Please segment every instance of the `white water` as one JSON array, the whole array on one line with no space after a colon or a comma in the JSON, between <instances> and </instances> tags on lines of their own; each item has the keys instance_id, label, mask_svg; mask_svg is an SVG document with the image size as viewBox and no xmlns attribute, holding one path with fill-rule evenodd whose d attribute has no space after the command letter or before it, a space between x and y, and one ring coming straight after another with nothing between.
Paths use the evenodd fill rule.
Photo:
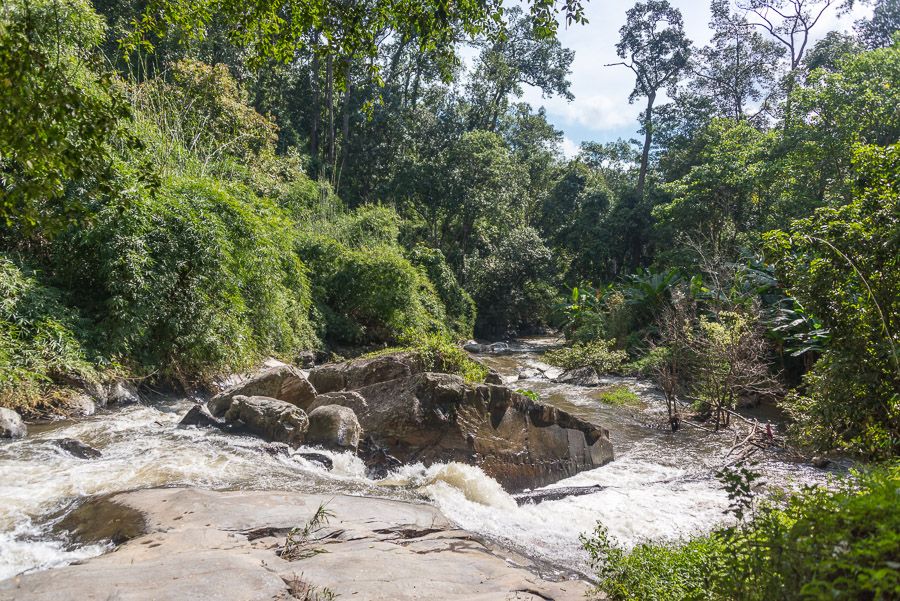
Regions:
<instances>
[{"instance_id":1,"label":"white water","mask_svg":"<svg viewBox=\"0 0 900 601\"><path fill-rule=\"evenodd\" d=\"M257 439L201 429L176 429L176 424L193 403L187 400L166 400L104 412L77 422L68 421L31 429L28 439L0 442L0 580L31 570L60 566L105 552L106 546L73 547L50 531L52 526L77 500L86 496L156 486L191 486L218 489L271 489L375 496L432 502L461 527L505 545L545 563L581 573L585 571L579 535L591 532L599 519L626 547L646 539L677 538L721 524L728 500L714 476L732 437L685 430L675 434L645 426L660 412L660 402L645 383L627 379L610 379L611 383L630 386L648 403L644 411L606 406L597 400L600 391L556 384L540 378L512 383L512 388L530 388L554 404L610 429L617 460L603 467L557 483L552 487L601 485L605 488L593 494L521 506L481 469L464 465L406 466L379 483L366 478L362 462L352 455L325 452L335 463L331 472L297 456L273 456L264 451L265 443ZM821 481L823 472L767 457L760 467L769 482L780 486ZM488 359L497 369L510 376L523 365L546 368L534 352ZM52 440L73 437L102 451L101 459L81 460L59 449Z\"/></svg>"}]
</instances>

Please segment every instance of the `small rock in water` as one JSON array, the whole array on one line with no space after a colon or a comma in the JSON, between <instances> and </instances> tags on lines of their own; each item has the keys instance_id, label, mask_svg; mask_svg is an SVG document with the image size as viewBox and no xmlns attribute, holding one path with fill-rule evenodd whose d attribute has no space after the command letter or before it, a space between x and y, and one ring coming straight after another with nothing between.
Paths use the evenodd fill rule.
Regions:
<instances>
[{"instance_id":1,"label":"small rock in water","mask_svg":"<svg viewBox=\"0 0 900 601\"><path fill-rule=\"evenodd\" d=\"M179 423L178 428L184 428L189 426L206 427L213 427L221 430L225 427L225 422L213 416L205 405L201 404L197 404L189 410Z\"/></svg>"},{"instance_id":2,"label":"small rock in water","mask_svg":"<svg viewBox=\"0 0 900 601\"><path fill-rule=\"evenodd\" d=\"M67 438L53 441L61 449L78 458L85 459L94 459L102 457L102 453L98 450L76 439Z\"/></svg>"},{"instance_id":3,"label":"small rock in water","mask_svg":"<svg viewBox=\"0 0 900 601\"><path fill-rule=\"evenodd\" d=\"M600 382L599 376L594 368L590 367L581 367L567 370L554 380L558 383L564 383L578 386L591 387L598 386Z\"/></svg>"},{"instance_id":4,"label":"small rock in water","mask_svg":"<svg viewBox=\"0 0 900 601\"><path fill-rule=\"evenodd\" d=\"M481 344L473 340L469 340L463 345L463 349L469 352L476 353L480 353L489 352L490 349L488 345Z\"/></svg>"},{"instance_id":5,"label":"small rock in water","mask_svg":"<svg viewBox=\"0 0 900 601\"><path fill-rule=\"evenodd\" d=\"M20 415L16 412L12 410L4 408L0 408L0 438L17 438L24 437L28 431Z\"/></svg>"},{"instance_id":6,"label":"small rock in water","mask_svg":"<svg viewBox=\"0 0 900 601\"><path fill-rule=\"evenodd\" d=\"M263 445L262 450L270 455L275 456L290 456L290 446L284 443L273 442Z\"/></svg>"},{"instance_id":7,"label":"small rock in water","mask_svg":"<svg viewBox=\"0 0 900 601\"><path fill-rule=\"evenodd\" d=\"M812 458L811 462L814 468L823 469L829 466L832 462L828 459L820 456L816 456Z\"/></svg>"},{"instance_id":8,"label":"small rock in water","mask_svg":"<svg viewBox=\"0 0 900 601\"><path fill-rule=\"evenodd\" d=\"M323 454L311 452L306 452L302 453L296 453L295 456L300 457L310 462L318 464L328 470L333 469L333 462L331 458Z\"/></svg>"}]
</instances>

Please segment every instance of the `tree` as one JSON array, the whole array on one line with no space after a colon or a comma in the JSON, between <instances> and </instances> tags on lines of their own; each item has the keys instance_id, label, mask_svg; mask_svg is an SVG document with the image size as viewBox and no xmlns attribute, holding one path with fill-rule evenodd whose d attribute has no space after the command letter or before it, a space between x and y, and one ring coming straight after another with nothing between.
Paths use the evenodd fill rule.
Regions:
<instances>
[{"instance_id":1,"label":"tree","mask_svg":"<svg viewBox=\"0 0 900 601\"><path fill-rule=\"evenodd\" d=\"M764 39L743 16L732 13L728 0L713 0L711 4L712 19L710 25L714 32L711 45L698 51L699 59L694 69L697 87L707 94L717 108L719 114L735 120L745 119L749 103L762 101L768 90L775 86L777 62L785 51L775 43Z\"/></svg>"},{"instance_id":2,"label":"tree","mask_svg":"<svg viewBox=\"0 0 900 601\"><path fill-rule=\"evenodd\" d=\"M900 0L876 0L875 5L871 19L862 19L855 22L855 30L868 49L884 48L891 45L895 33L900 30Z\"/></svg>"},{"instance_id":3,"label":"tree","mask_svg":"<svg viewBox=\"0 0 900 601\"><path fill-rule=\"evenodd\" d=\"M620 40L616 47L618 56L626 60L614 65L624 65L634 72L636 79L635 87L629 98L630 103L641 97L647 97L647 106L644 112L642 125L645 137L637 186L637 197L642 200L643 195L653 131L653 107L659 90L665 87L672 87L688 64L691 43L684 33L682 16L679 10L671 6L667 0L650 0L646 3L638 3L627 12L627 22L620 30Z\"/></svg>"},{"instance_id":4,"label":"tree","mask_svg":"<svg viewBox=\"0 0 900 601\"><path fill-rule=\"evenodd\" d=\"M510 24L504 36L493 42L481 52L475 72L468 84L473 114L470 120L470 127L492 131L496 128L498 117L508 109L508 95L521 96L523 83L540 89L545 98L558 94L570 101L574 99L567 79L574 56L574 52L563 47L555 37L542 37L533 17L523 16L520 8L509 10Z\"/></svg>"}]
</instances>

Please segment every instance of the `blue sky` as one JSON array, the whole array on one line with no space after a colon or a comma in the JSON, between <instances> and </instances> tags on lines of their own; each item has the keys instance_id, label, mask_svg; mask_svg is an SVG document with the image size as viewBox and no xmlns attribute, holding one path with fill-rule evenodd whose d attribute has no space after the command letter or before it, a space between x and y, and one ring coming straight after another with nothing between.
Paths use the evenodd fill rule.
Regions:
<instances>
[{"instance_id":1,"label":"blue sky","mask_svg":"<svg viewBox=\"0 0 900 601\"><path fill-rule=\"evenodd\" d=\"M559 37L563 45L575 51L570 79L575 100L570 103L560 98L542 99L540 89L527 88L522 99L536 108L542 106L547 109L549 120L565 134L564 151L567 156L573 156L582 141L608 142L621 137L627 139L637 136L637 119L642 107L639 102L629 106L628 97L633 87L633 74L625 67L604 67L619 60L614 51L619 37L619 28L624 24L626 11L634 5L634 0L594 0L586 4L586 14L589 24L560 30ZM683 14L686 33L697 45L705 45L709 39L709 1L692 2L684 0L670 0ZM850 14L839 18L835 7L831 7L818 24L815 33L817 40L830 30L851 31L855 20L870 13L871 8L859 6Z\"/></svg>"}]
</instances>

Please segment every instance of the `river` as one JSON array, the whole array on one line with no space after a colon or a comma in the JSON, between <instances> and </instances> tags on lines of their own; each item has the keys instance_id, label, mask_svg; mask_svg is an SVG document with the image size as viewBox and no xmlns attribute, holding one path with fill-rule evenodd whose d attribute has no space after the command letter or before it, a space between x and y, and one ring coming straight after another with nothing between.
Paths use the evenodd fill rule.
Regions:
<instances>
[{"instance_id":1,"label":"river","mask_svg":"<svg viewBox=\"0 0 900 601\"><path fill-rule=\"evenodd\" d=\"M406 466L382 481L366 479L362 462L352 455L326 452L335 464L330 471L299 457L267 454L262 440L207 430L175 427L193 402L185 398L160 397L143 404L104 410L91 417L30 427L28 438L0 442L0 581L28 571L52 568L107 552L107 545L73 546L52 528L66 512L91 495L161 486L189 486L215 489L274 490L359 495L433 503L460 527L533 558L549 572L587 575L579 535L591 532L599 520L626 547L647 539L674 539L707 530L723 522L728 501L715 475L732 443L732 435L684 428L675 433L654 426L664 421L665 405L647 381L630 378L607 377L600 388L587 388L550 382L541 372L553 373L541 360L548 339L532 339L512 344L512 353L480 356L509 379L511 387L532 390L548 402L608 429L617 458L610 464L556 483L552 487L599 485L603 488L592 494L519 506L497 483L475 467L462 465ZM781 460L776 454L759 454L757 469L770 486L787 487L824 482L828 472ZM639 395L642 408L608 405L598 399L603 392L623 385ZM53 440L75 438L103 452L101 459L80 460L60 449ZM537 372L530 377L514 381L523 369Z\"/></svg>"}]
</instances>

